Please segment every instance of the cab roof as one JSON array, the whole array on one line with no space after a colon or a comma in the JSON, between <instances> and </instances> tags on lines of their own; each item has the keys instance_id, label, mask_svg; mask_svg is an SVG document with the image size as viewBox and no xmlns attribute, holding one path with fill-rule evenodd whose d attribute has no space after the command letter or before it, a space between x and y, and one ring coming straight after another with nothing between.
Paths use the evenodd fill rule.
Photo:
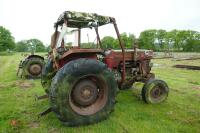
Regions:
<instances>
[{"instance_id":1,"label":"cab roof","mask_svg":"<svg viewBox=\"0 0 200 133\"><path fill-rule=\"evenodd\" d=\"M56 23L55 22L55 26L61 25L60 26L65 22L63 21L67 21L67 26L73 28L83 28L92 27L101 26L106 24L111 23L113 22L114 18L106 16L99 15L95 13L76 12L74 11L66 11L60 15Z\"/></svg>"}]
</instances>

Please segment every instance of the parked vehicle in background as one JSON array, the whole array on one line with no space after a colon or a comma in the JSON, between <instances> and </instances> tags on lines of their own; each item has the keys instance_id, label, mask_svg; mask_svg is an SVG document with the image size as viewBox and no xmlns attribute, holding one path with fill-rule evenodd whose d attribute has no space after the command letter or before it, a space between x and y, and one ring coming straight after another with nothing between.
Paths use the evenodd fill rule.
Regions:
<instances>
[{"instance_id":1,"label":"parked vehicle in background","mask_svg":"<svg viewBox=\"0 0 200 133\"><path fill-rule=\"evenodd\" d=\"M41 77L42 69L44 65L45 64L44 59L42 56L31 54L33 55L28 55L24 58L26 59L21 60L18 68L17 75L18 77L19 75L22 79L23 77L26 78L39 78Z\"/></svg>"}]
</instances>

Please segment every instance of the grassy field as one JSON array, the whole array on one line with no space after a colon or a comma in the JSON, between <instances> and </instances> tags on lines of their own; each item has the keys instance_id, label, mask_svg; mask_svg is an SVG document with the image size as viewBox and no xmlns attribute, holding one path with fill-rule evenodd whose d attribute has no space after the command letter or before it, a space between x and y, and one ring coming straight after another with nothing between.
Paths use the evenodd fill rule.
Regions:
<instances>
[{"instance_id":1,"label":"grassy field","mask_svg":"<svg viewBox=\"0 0 200 133\"><path fill-rule=\"evenodd\" d=\"M53 112L41 118L36 117L38 113L48 108L48 100L34 101L34 94L43 95L44 91L40 84L40 80L22 80L16 76L17 67L19 62L23 57L19 54L14 55L6 56L0 56L0 132L4 133L11 132L34 133L58 133L62 132L89 133L131 133L135 132L141 133L145 132L150 133L163 133L167 132L172 133L176 132L189 133L200 133L200 71L196 71L190 70L173 68L172 65L177 64L183 64L200 65L200 60L190 61L179 61L175 62L170 59L158 60L153 60L153 63L156 64L153 70L157 78L165 80L168 84L170 88L169 98L163 103L155 105L145 104L141 99L140 95L142 84L138 83L134 84L135 89L120 92L117 97L117 103L114 111L107 120L101 122L96 124L86 126L74 127L65 127L56 117Z\"/></svg>"}]
</instances>

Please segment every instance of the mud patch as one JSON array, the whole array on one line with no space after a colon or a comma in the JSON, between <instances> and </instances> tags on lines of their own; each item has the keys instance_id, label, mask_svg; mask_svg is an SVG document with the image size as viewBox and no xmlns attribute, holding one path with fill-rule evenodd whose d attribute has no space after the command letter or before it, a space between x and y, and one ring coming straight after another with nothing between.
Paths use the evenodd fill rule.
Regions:
<instances>
[{"instance_id":1,"label":"mud patch","mask_svg":"<svg viewBox=\"0 0 200 133\"><path fill-rule=\"evenodd\" d=\"M193 125L199 123L200 123L200 119L196 118L198 119L191 118L186 119L182 120L183 123Z\"/></svg>"},{"instance_id":2,"label":"mud patch","mask_svg":"<svg viewBox=\"0 0 200 133\"><path fill-rule=\"evenodd\" d=\"M200 86L196 86L192 87L192 89L196 90L200 90Z\"/></svg>"},{"instance_id":3,"label":"mud patch","mask_svg":"<svg viewBox=\"0 0 200 133\"><path fill-rule=\"evenodd\" d=\"M15 87L16 85L12 83L13 84L0 84L0 89L3 89Z\"/></svg>"},{"instance_id":4,"label":"mud patch","mask_svg":"<svg viewBox=\"0 0 200 133\"><path fill-rule=\"evenodd\" d=\"M31 122L30 122L28 126L31 128L39 128L40 126L39 121L33 121Z\"/></svg>"},{"instance_id":5,"label":"mud patch","mask_svg":"<svg viewBox=\"0 0 200 133\"><path fill-rule=\"evenodd\" d=\"M196 97L200 98L200 94L195 94L197 95L193 95Z\"/></svg>"},{"instance_id":6,"label":"mud patch","mask_svg":"<svg viewBox=\"0 0 200 133\"><path fill-rule=\"evenodd\" d=\"M2 84L0 84L0 89L3 89L7 87L6 85Z\"/></svg>"},{"instance_id":7,"label":"mud patch","mask_svg":"<svg viewBox=\"0 0 200 133\"><path fill-rule=\"evenodd\" d=\"M34 83L29 81L21 80L20 81L16 81L15 85L20 88L25 89L31 88L34 87Z\"/></svg>"},{"instance_id":8,"label":"mud patch","mask_svg":"<svg viewBox=\"0 0 200 133\"><path fill-rule=\"evenodd\" d=\"M60 133L60 131L58 129L54 128L50 128L48 131L48 133Z\"/></svg>"}]
</instances>

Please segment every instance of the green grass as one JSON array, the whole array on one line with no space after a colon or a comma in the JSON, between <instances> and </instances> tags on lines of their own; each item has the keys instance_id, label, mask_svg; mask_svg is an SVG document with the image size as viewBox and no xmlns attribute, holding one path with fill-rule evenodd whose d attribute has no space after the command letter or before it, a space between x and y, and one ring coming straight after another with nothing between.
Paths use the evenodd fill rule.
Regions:
<instances>
[{"instance_id":1,"label":"green grass","mask_svg":"<svg viewBox=\"0 0 200 133\"><path fill-rule=\"evenodd\" d=\"M169 98L163 103L155 105L145 104L141 99L140 95L142 84L140 83L136 83L133 90L121 91L117 96L117 103L114 111L107 120L101 122L96 124L86 126L74 127L66 127L57 119L54 113L51 113L41 118L37 118L37 114L47 108L48 108L48 100L34 101L34 94L43 95L44 91L40 84L40 80L25 80L21 79L16 76L17 68L19 61L23 58L20 53L8 56L0 56L0 132L7 133L7 132L42 133L58 133L62 132L87 133L131 133L136 132L140 133L144 132L151 133L164 132L168 133L177 132L190 133L200 132L200 77L199 79L200 71L196 71L181 69L170 67L175 64L183 64L200 65L199 60L191 61L179 61L175 62L170 59L160 60L153 60L154 64L159 64L151 70L156 74L157 78L165 80L168 84L170 88ZM23 83L29 84L30 88L24 88Z\"/></svg>"}]
</instances>

